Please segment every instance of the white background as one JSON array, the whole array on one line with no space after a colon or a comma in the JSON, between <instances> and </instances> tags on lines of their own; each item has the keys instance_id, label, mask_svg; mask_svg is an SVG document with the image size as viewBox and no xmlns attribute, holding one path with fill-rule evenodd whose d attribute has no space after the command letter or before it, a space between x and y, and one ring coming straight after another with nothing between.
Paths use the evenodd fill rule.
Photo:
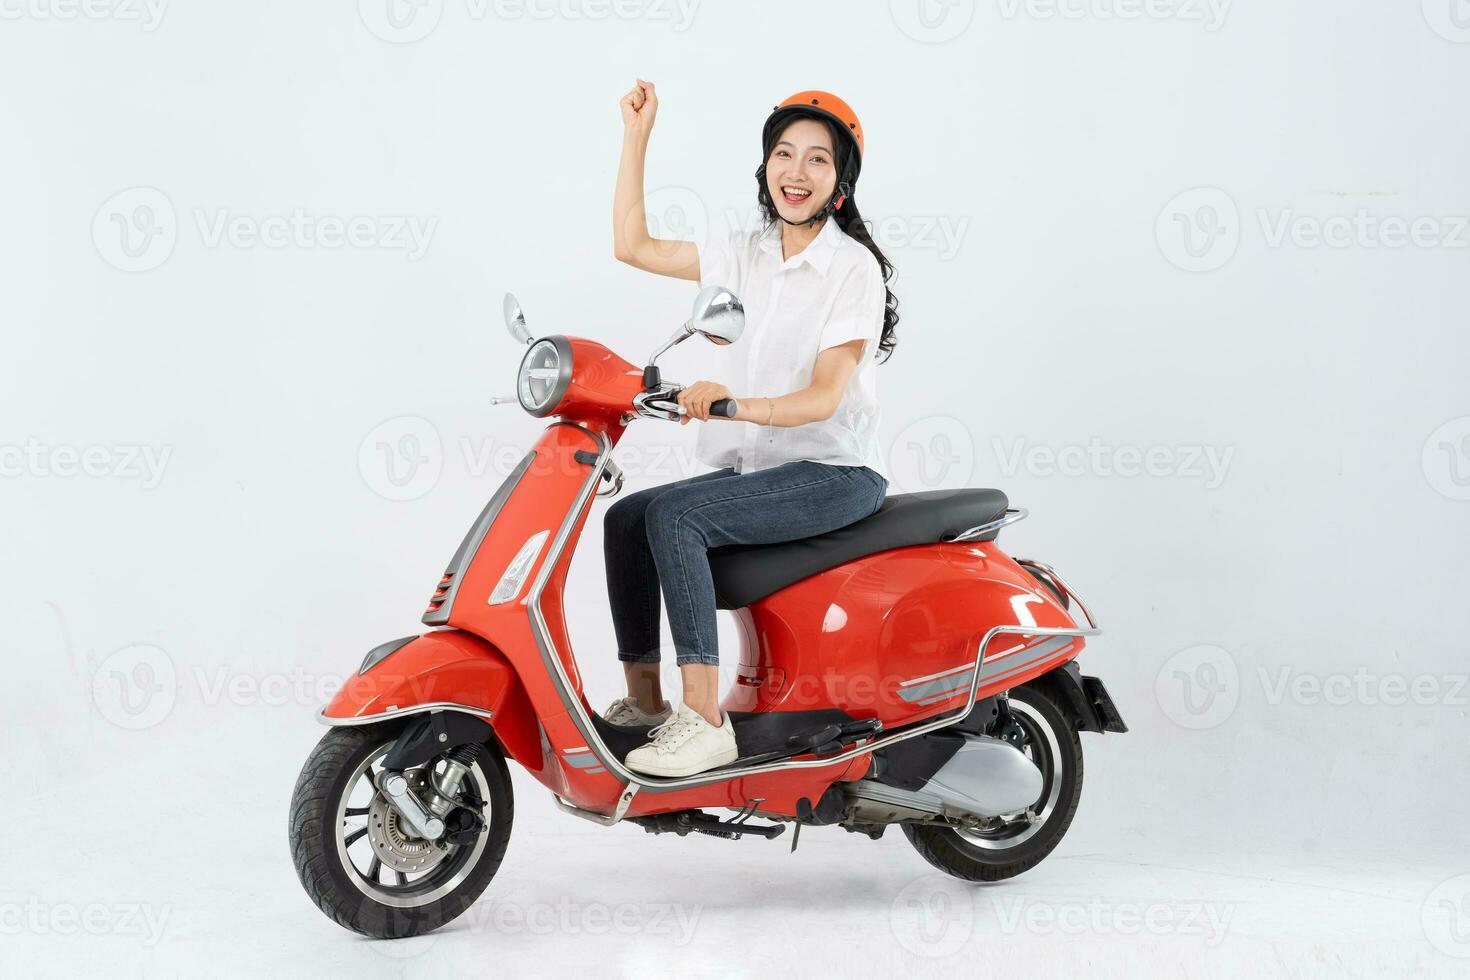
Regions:
<instances>
[{"instance_id":1,"label":"white background","mask_svg":"<svg viewBox=\"0 0 1470 980\"><path fill-rule=\"evenodd\" d=\"M390 21L385 2L210 4L0 0L3 383L0 387L5 847L0 913L8 969L31 974L235 972L443 975L495 965L533 974L756 973L780 968L851 972L1450 974L1470 964L1470 863L1465 832L1470 418L1465 382L1470 142L1462 117L1470 64L1470 11L1462 0L1214 4L1184 0L939 0L850 3L427 0ZM861 113L869 146L857 198L899 272L900 348L879 375L896 489L994 484L1033 515L1004 536L1009 552L1055 563L1103 620L1082 666L1105 679L1133 731L1084 738L1088 778L1076 824L1053 857L1014 882L978 890L934 876L896 831L877 844L833 829L808 832L794 857L783 842L676 841L560 817L537 785L517 772L518 822L502 872L470 915L433 937L396 944L364 942L322 917L297 885L285 845L288 792L319 730L311 716L371 645L409 632L467 524L540 424L486 397L509 392L518 352L498 323L501 293L516 291L536 332L592 336L637 361L685 317L694 289L613 262L608 214L621 132L616 102L637 75L657 81L662 101L648 162L650 216L663 234L694 237L750 220L761 119L775 101L802 87L838 91ZM618 688L594 513L569 583L574 636L595 703ZM619 449L636 488L687 475L694 432L646 422ZM672 378L719 377L717 350L690 344L665 359ZM269 245L249 236L296 214L305 231ZM355 218L366 241L347 246L331 230Z\"/></svg>"}]
</instances>

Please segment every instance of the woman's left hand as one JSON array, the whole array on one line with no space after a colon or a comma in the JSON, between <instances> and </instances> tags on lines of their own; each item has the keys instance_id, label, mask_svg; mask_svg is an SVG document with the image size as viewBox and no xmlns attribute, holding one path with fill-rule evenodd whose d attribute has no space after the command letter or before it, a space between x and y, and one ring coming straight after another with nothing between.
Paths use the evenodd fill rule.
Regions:
<instances>
[{"instance_id":1,"label":"woman's left hand","mask_svg":"<svg viewBox=\"0 0 1470 980\"><path fill-rule=\"evenodd\" d=\"M710 419L710 407L717 400L735 397L725 385L709 381L698 381L684 388L677 397L678 404L685 409L686 413L680 420L680 424L684 424L693 419L706 420Z\"/></svg>"}]
</instances>

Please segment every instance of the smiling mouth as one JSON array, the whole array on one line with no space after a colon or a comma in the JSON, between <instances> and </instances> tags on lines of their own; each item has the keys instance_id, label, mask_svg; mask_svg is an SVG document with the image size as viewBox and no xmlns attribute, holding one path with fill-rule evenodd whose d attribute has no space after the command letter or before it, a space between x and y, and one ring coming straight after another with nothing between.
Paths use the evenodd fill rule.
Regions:
<instances>
[{"instance_id":1,"label":"smiling mouth","mask_svg":"<svg viewBox=\"0 0 1470 980\"><path fill-rule=\"evenodd\" d=\"M793 206L799 206L805 203L811 195L811 191L809 189L797 187L793 185L783 185L780 189L783 197L787 203Z\"/></svg>"}]
</instances>

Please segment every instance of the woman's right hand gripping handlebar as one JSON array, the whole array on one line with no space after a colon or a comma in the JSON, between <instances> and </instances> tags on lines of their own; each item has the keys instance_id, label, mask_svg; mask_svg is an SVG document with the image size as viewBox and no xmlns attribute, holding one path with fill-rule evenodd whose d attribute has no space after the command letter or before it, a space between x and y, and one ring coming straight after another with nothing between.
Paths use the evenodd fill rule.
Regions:
<instances>
[{"instance_id":1,"label":"woman's right hand gripping handlebar","mask_svg":"<svg viewBox=\"0 0 1470 980\"><path fill-rule=\"evenodd\" d=\"M654 84L640 79L619 102L624 128L624 138L614 197L613 219L614 253L618 260L647 272L693 281L699 281L699 260L697 248L692 242L656 238L649 234L644 198L644 164L649 138L659 104Z\"/></svg>"}]
</instances>

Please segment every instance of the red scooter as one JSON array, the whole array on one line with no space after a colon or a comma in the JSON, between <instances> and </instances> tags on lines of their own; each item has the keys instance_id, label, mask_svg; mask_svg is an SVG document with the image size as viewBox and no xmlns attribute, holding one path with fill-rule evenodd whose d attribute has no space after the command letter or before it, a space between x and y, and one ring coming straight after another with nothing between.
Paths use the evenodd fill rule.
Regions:
<instances>
[{"instance_id":1,"label":"red scooter","mask_svg":"<svg viewBox=\"0 0 1470 980\"><path fill-rule=\"evenodd\" d=\"M428 932L460 915L486 888L505 854L513 822L508 756L550 790L560 810L605 826L632 822L649 832L771 839L806 826L836 826L877 839L895 823L928 862L961 879L997 881L1042 861L1066 832L1081 797L1082 758L1078 732L1127 731L1101 680L1081 674L1075 661L1097 624L1079 599L1051 567L1005 555L995 541L1000 528L1024 517L999 490L973 489L892 495L875 515L831 533L779 545L719 548L709 553L720 607L733 610L743 632L738 674L721 707L732 716L740 757L722 768L683 778L659 778L633 773L621 761L649 730L612 726L590 708L569 640L563 591L569 563L595 497L616 495L624 481L611 453L635 419L679 420L678 387L661 379L656 358L693 334L729 343L744 329L743 309L730 292L713 286L700 292L691 319L640 370L594 341L558 335L533 341L517 304L506 296L506 325L527 348L519 366L516 399L531 415L554 419L474 521L433 592L422 620L430 631L379 645L319 716L330 729L309 757L295 786L289 821L290 848L302 883L317 906L342 925L372 937L395 938Z\"/></svg>"}]
</instances>

